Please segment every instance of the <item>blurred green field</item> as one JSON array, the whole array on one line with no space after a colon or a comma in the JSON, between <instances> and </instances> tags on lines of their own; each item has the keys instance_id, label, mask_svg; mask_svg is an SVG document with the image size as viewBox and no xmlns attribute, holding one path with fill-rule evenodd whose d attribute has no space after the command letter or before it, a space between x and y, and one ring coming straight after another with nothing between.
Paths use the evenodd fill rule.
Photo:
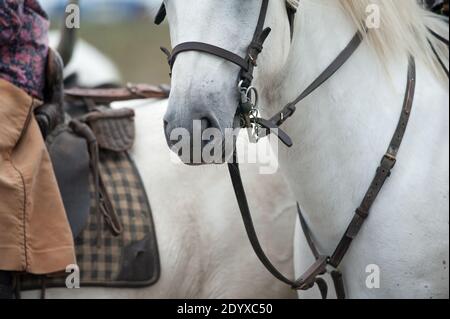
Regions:
<instances>
[{"instance_id":1,"label":"blurred green field","mask_svg":"<svg viewBox=\"0 0 450 319\"><path fill-rule=\"evenodd\" d=\"M170 47L169 32L168 25L155 26L150 19L140 19L132 22L112 24L89 24L84 22L79 31L79 36L99 49L100 51L109 56L119 69L122 75L124 83L128 82L157 84L169 82L168 68L165 56L160 50L160 46ZM55 23L53 28L59 28Z\"/></svg>"}]
</instances>

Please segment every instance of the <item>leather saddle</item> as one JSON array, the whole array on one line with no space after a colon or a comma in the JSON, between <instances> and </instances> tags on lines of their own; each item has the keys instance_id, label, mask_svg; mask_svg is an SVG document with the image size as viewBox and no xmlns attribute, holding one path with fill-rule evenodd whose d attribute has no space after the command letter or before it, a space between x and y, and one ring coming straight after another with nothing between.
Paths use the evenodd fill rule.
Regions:
<instances>
[{"instance_id":1,"label":"leather saddle","mask_svg":"<svg viewBox=\"0 0 450 319\"><path fill-rule=\"evenodd\" d=\"M65 99L63 72L63 63L57 52L49 51L46 74L46 85L44 95L44 104L35 111L36 118L46 142L68 219L74 238L77 238L87 225L91 207L90 185L99 173L96 169L98 165L98 148L115 152L122 152L131 149L134 141L134 111L129 109L114 110L105 106L99 106L88 97L77 97L77 99ZM97 183L98 196L108 204L107 196ZM112 227L116 232L120 232L120 227L112 220ZM102 209L102 212L113 209L108 207Z\"/></svg>"}]
</instances>

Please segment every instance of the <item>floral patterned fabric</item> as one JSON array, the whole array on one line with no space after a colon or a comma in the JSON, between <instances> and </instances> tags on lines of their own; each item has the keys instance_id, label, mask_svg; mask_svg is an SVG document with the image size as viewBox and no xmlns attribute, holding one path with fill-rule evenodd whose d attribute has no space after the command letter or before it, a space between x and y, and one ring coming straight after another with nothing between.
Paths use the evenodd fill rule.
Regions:
<instances>
[{"instance_id":1,"label":"floral patterned fabric","mask_svg":"<svg viewBox=\"0 0 450 319\"><path fill-rule=\"evenodd\" d=\"M39 4L37 0L0 0L0 77L8 81L27 92L31 96L42 99L45 80L44 76L46 61L48 50L48 32L49 24L48 17Z\"/></svg>"}]
</instances>

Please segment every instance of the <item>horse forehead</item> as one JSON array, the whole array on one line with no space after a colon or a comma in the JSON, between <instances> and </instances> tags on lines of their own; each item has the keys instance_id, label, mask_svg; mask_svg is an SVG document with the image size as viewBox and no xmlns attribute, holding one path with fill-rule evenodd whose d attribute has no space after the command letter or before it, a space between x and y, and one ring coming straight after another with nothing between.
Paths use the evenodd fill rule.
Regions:
<instances>
[{"instance_id":1,"label":"horse forehead","mask_svg":"<svg viewBox=\"0 0 450 319\"><path fill-rule=\"evenodd\" d=\"M261 0L248 0L244 1L240 0L197 0L193 1L179 0L173 0L167 2L169 12L169 19L172 24L174 32L172 32L173 40L184 40L177 38L182 37L196 35L201 36L201 41L206 41L209 36L214 35L214 37L220 35L226 38L239 36L239 38L246 38L248 33L252 32L258 18ZM191 41L194 39L183 39L187 40Z\"/></svg>"},{"instance_id":2,"label":"horse forehead","mask_svg":"<svg viewBox=\"0 0 450 319\"><path fill-rule=\"evenodd\" d=\"M214 2L210 0L202 2L203 1L197 1L193 3L190 2L185 0L184 0L177 2L180 3L184 4L190 9L194 9L198 10L198 8L209 9L217 9L218 4L223 3L227 3L222 1L215 3ZM286 6L295 10L297 10L299 6L300 0L283 0L286 4ZM173 4L176 1L172 1ZM230 1L227 2L230 3ZM239 2L236 3L239 4Z\"/></svg>"},{"instance_id":3,"label":"horse forehead","mask_svg":"<svg viewBox=\"0 0 450 319\"><path fill-rule=\"evenodd\" d=\"M195 15L196 19L203 20L207 20L212 17L216 16L220 16L227 15L231 17L233 13L243 12L247 8L251 6L256 8L257 3L261 0L247 0L243 3L242 0L229 0L225 1L221 0L173 0L168 2L168 6L172 7L176 11L177 15L181 17L193 14Z\"/></svg>"},{"instance_id":4,"label":"horse forehead","mask_svg":"<svg viewBox=\"0 0 450 319\"><path fill-rule=\"evenodd\" d=\"M225 1L221 0L211 1L213 0L198 0L194 1L178 0L172 0L168 5L174 5L179 11L181 15L189 12L196 13L198 17L204 18L201 13L207 13L209 14L223 11L224 8L233 8L238 9L237 12L242 11L242 6L246 4L253 4L257 5L262 0L247 0L243 2L240 0L233 1L229 0ZM288 7L297 10L300 4L300 0L282 0L286 5ZM255 14L259 12L259 7L255 6L254 7Z\"/></svg>"}]
</instances>

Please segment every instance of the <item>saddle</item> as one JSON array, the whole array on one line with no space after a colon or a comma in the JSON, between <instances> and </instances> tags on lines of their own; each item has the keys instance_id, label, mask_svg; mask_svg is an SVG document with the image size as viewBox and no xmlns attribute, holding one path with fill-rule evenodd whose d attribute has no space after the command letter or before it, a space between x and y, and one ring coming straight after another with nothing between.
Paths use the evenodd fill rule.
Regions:
<instances>
[{"instance_id":1,"label":"saddle","mask_svg":"<svg viewBox=\"0 0 450 319\"><path fill-rule=\"evenodd\" d=\"M76 88L64 90L63 77L63 64L57 53L49 51L44 104L34 112L47 146L75 242L77 259L83 286L134 287L150 286L158 280L160 272L159 257L151 210L140 175L129 153L135 139L134 113L133 109L112 109L109 104L115 101L148 98L167 98L169 89L163 86L159 87L143 84L132 85L122 88ZM38 289L42 286L38 278L31 276L24 276L21 286L23 290ZM47 287L65 287L64 278L44 278Z\"/></svg>"},{"instance_id":2,"label":"saddle","mask_svg":"<svg viewBox=\"0 0 450 319\"><path fill-rule=\"evenodd\" d=\"M114 234L118 235L121 231L121 226L108 194L104 188L99 171L100 149L118 153L129 151L132 147L134 142L134 111L128 109L114 110L99 106L79 118L70 118L70 112L70 107L67 114L68 120L58 125L46 138L46 142L71 229L74 239L78 238L81 232L86 228L91 208L91 195L90 184L94 185L94 192L96 197L96 209L103 215Z\"/></svg>"},{"instance_id":3,"label":"saddle","mask_svg":"<svg viewBox=\"0 0 450 319\"><path fill-rule=\"evenodd\" d=\"M109 223L114 233L120 233L120 226L117 221L117 217L112 208L111 200L102 187L102 181L97 179L98 173L99 149L114 152L127 152L132 148L135 136L134 127L134 111L129 109L114 110L109 107L100 104L108 105L115 101L119 101L149 98L166 98L170 90L169 86L154 86L146 84L129 84L123 88L73 88L64 90L63 62L58 53L50 48L48 56L46 71L46 83L44 91L44 104L35 111L35 116L47 145L64 205L74 238L75 240L87 225L90 211L91 199L89 187L90 183L90 173L94 178L94 184L99 194L97 204Z\"/></svg>"}]
</instances>

